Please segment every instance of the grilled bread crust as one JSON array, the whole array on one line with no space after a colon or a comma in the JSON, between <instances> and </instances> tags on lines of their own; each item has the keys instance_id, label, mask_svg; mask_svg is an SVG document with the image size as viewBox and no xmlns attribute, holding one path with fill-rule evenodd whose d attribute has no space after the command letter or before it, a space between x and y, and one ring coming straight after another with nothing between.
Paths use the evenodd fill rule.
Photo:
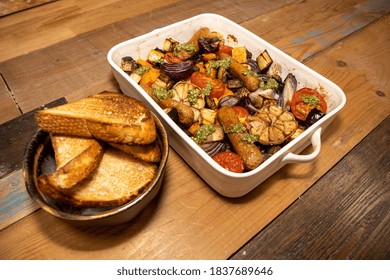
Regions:
<instances>
[{"instance_id":1,"label":"grilled bread crust","mask_svg":"<svg viewBox=\"0 0 390 280\"><path fill-rule=\"evenodd\" d=\"M117 149L138 159L148 162L156 162L154 163L160 162L161 158L161 152L160 147L157 140L154 143L146 145L131 145L127 144L109 143L109 144Z\"/></svg>"},{"instance_id":2,"label":"grilled bread crust","mask_svg":"<svg viewBox=\"0 0 390 280\"><path fill-rule=\"evenodd\" d=\"M114 148L109 147L105 151L99 165L88 177L69 189L61 189L53 187L48 181L46 176L38 176L38 184L41 191L55 199L75 206L84 207L94 207L117 206L121 205L138 196L148 184L152 181L156 174L157 170L157 165L153 163L148 163L137 159Z\"/></svg>"},{"instance_id":3,"label":"grilled bread crust","mask_svg":"<svg viewBox=\"0 0 390 280\"><path fill-rule=\"evenodd\" d=\"M104 151L103 145L93 139L84 138L60 135L51 135L52 146L53 146L56 164L56 171L50 174L45 175L48 183L54 187L61 189L66 189L71 188L76 184L90 175L97 167L103 155Z\"/></svg>"},{"instance_id":4,"label":"grilled bread crust","mask_svg":"<svg viewBox=\"0 0 390 280\"><path fill-rule=\"evenodd\" d=\"M45 131L51 133L69 135L75 135L80 137L93 138L106 142L134 144L150 144L156 140L156 130L154 120L151 113L142 102L121 93L107 92L103 92L82 99L52 108L36 111L35 118L37 125Z\"/></svg>"}]
</instances>

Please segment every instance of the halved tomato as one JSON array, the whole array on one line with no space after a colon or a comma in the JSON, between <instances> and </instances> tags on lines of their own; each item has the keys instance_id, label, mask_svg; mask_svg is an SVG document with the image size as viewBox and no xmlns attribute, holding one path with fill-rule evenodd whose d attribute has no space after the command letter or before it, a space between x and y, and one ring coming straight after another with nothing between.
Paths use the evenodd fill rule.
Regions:
<instances>
[{"instance_id":1,"label":"halved tomato","mask_svg":"<svg viewBox=\"0 0 390 280\"><path fill-rule=\"evenodd\" d=\"M199 72L194 72L191 76L191 83L192 83L202 89L206 88L206 86L210 86L210 97L213 98L217 98L217 99L223 95L225 91L225 87L224 83L220 80L216 78L214 78L209 75L205 73Z\"/></svg>"},{"instance_id":2,"label":"halved tomato","mask_svg":"<svg viewBox=\"0 0 390 280\"><path fill-rule=\"evenodd\" d=\"M219 44L219 48L218 49L217 54L222 53L228 54L228 55L232 56L232 49L234 49L230 46L225 45L221 44Z\"/></svg>"},{"instance_id":3,"label":"halved tomato","mask_svg":"<svg viewBox=\"0 0 390 280\"><path fill-rule=\"evenodd\" d=\"M224 168L229 171L237 173L243 173L244 169L244 164L242 160L238 154L228 151L223 151L225 152L220 152L213 157L214 162L215 161Z\"/></svg>"},{"instance_id":4,"label":"halved tomato","mask_svg":"<svg viewBox=\"0 0 390 280\"><path fill-rule=\"evenodd\" d=\"M327 110L327 104L325 100L322 95L317 92L316 90L308 88L303 88L294 93L292 98L290 106L292 112L296 118L300 120L305 121L307 117L311 110L315 108L321 111L325 114Z\"/></svg>"}]
</instances>

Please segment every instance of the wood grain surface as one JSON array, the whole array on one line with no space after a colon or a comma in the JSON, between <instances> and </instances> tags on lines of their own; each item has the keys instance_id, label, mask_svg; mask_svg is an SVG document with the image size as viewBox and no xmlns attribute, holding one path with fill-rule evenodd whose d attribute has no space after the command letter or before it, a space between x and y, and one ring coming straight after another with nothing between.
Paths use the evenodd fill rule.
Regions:
<instances>
[{"instance_id":1,"label":"wood grain surface","mask_svg":"<svg viewBox=\"0 0 390 280\"><path fill-rule=\"evenodd\" d=\"M390 147L390 117L388 117L368 136L361 142L317 183L305 193L291 206L240 250L230 259L343 259L388 260L390 256L390 230L388 225L390 221L390 172L390 158L388 154Z\"/></svg>"},{"instance_id":2,"label":"wood grain surface","mask_svg":"<svg viewBox=\"0 0 390 280\"><path fill-rule=\"evenodd\" d=\"M27 0L29 1L23 0L4 0L0 1L0 17L3 16L22 11L28 9L51 2L55 1L57 0Z\"/></svg>"},{"instance_id":3,"label":"wood grain surface","mask_svg":"<svg viewBox=\"0 0 390 280\"><path fill-rule=\"evenodd\" d=\"M118 90L118 86L109 68L106 58L107 51L119 42L200 13L211 12L220 14L240 24L339 85L347 95L347 104L322 136L322 150L317 160L310 164L297 164L285 166L248 195L237 199L227 199L217 194L171 149L162 190L157 198L132 222L116 227L95 229L75 228L40 210L21 215L0 232L0 259L246 259L266 258L270 259L351 258L385 258L389 256L385 238L388 234L388 188L383 188L388 182L388 164L377 170L383 177L374 176L380 158L385 161L389 150L385 144L375 154L378 159L369 170L361 164L365 157L358 145L366 136L379 141L380 135L388 132L388 121L384 122L390 114L389 86L390 36L390 8L386 1L375 0L341 1L217 1L140 1L135 6L135 1L58 1L31 9L0 19L0 72L8 88L0 92L1 123L64 96L71 101L102 90ZM328 185L338 179L345 184L338 188L334 186L329 198L317 204L318 197L328 194ZM345 182L358 182L349 167L364 181L358 186ZM266 239L270 247L260 247ZM386 248L380 250L374 239ZM369 135L379 124L381 129ZM306 230L301 233L299 224ZM333 198L344 203L337 204Z\"/></svg>"}]
</instances>

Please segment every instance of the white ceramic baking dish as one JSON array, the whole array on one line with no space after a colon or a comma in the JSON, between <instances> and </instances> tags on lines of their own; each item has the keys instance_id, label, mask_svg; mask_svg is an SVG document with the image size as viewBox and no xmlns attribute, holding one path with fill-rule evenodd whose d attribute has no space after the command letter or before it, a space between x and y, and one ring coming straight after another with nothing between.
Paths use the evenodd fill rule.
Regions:
<instances>
[{"instance_id":1,"label":"white ceramic baking dish","mask_svg":"<svg viewBox=\"0 0 390 280\"><path fill-rule=\"evenodd\" d=\"M120 87L123 92L142 101L159 117L166 129L169 136L169 142L172 148L214 189L223 196L230 197L239 197L246 194L258 186L271 175L287 163L308 162L313 160L319 155L321 144L321 134L345 104L346 98L342 90L332 82L281 51L275 47L239 25L221 16L214 14L202 14L150 32L144 35L125 41L111 48L107 56L114 75L118 82ZM162 46L165 39L170 38L183 42L188 41L191 37L200 27L207 27L212 31L217 31L221 33L227 38L232 34L238 41L238 45L246 46L255 56L266 49L274 61L273 68L284 79L289 72L294 74L298 82L298 88L305 87L315 88L325 95L328 105L328 111L326 115L293 141L288 144L254 170L240 174L227 171L215 162L192 140L188 137L145 91L124 72L120 68L121 57L131 56L135 59L140 58L146 59L150 50ZM313 147L313 152L307 155L298 154L311 143Z\"/></svg>"}]
</instances>

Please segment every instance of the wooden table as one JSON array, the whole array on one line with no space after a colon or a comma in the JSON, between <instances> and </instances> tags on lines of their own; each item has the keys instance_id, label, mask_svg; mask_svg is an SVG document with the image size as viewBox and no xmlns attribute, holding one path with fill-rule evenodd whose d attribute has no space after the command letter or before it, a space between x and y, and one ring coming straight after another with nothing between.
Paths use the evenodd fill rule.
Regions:
<instances>
[{"instance_id":1,"label":"wooden table","mask_svg":"<svg viewBox=\"0 0 390 280\"><path fill-rule=\"evenodd\" d=\"M0 259L390 259L389 223L390 133L390 66L390 5L386 0L274 1L253 0L239 1L211 1L147 0L143 1L109 0L96 1L88 0L57 0L0 17L0 139L2 161L0 167ZM246 196L236 199L228 199L216 194L171 148L166 175L160 195L137 217L129 223L117 227L94 229L82 229L73 227L39 209L26 193L20 169L24 146L34 129L31 112L43 104L75 100L103 90L119 90L106 59L107 51L117 43L171 23L205 12L220 14L238 23L339 85L347 95L347 104L323 135L321 152L315 163L287 165Z\"/></svg>"}]
</instances>

